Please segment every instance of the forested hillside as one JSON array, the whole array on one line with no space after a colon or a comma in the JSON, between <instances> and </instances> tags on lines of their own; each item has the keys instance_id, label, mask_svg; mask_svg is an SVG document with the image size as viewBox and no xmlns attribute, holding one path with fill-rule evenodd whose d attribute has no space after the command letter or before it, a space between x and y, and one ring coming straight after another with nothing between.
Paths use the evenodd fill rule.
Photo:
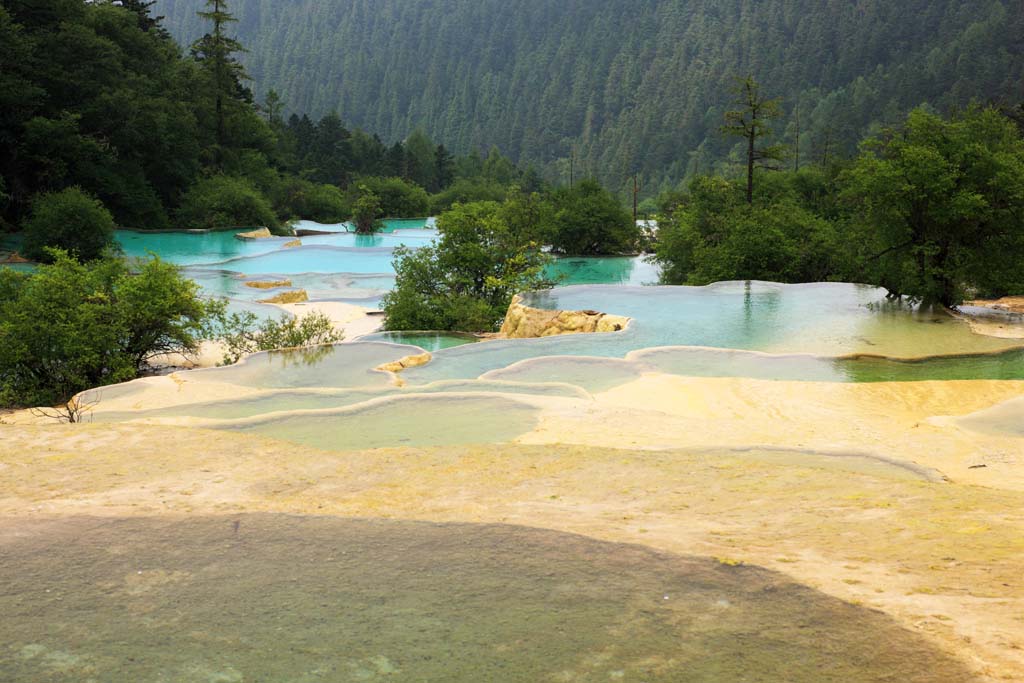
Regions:
<instances>
[{"instance_id":1,"label":"forested hillside","mask_svg":"<svg viewBox=\"0 0 1024 683\"><path fill-rule=\"evenodd\" d=\"M228 4L240 22L232 28L250 51L241 58L251 75L258 100L272 87L293 110L318 116L336 110L347 125L373 130L386 141L400 140L418 126L459 154L494 144L516 161L537 163L552 177L566 177L574 146L577 174L595 174L616 189L634 169L642 172L649 192L696 171L707 171L727 158L734 142L719 135L723 111L728 108L734 76L752 73L768 94L782 96L786 117L776 125L780 136L809 161L837 151L852 152L857 140L879 124L896 124L911 108L926 103L944 113L972 100L1018 103L1024 96L1024 6L1017 0L661 0L366 0L234 0ZM204 31L196 12L203 0L158 0L153 12L166 16L165 26L185 45Z\"/></svg>"}]
</instances>

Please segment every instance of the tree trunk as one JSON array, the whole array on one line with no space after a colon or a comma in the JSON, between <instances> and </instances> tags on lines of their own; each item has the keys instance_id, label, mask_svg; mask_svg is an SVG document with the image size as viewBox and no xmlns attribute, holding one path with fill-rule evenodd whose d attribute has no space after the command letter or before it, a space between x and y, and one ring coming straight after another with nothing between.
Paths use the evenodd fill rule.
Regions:
<instances>
[{"instance_id":1,"label":"tree trunk","mask_svg":"<svg viewBox=\"0 0 1024 683\"><path fill-rule=\"evenodd\" d=\"M753 126L748 137L748 159L746 200L748 204L752 205L753 195L753 181L755 161L755 143L756 135Z\"/></svg>"}]
</instances>

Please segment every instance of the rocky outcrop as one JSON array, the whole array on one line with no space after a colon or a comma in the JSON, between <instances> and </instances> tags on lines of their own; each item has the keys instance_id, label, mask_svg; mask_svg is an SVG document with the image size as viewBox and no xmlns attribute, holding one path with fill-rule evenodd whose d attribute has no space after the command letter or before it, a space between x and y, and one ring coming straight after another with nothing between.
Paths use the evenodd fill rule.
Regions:
<instances>
[{"instance_id":1,"label":"rocky outcrop","mask_svg":"<svg viewBox=\"0 0 1024 683\"><path fill-rule=\"evenodd\" d=\"M6 258L0 259L0 263L11 264L20 264L31 263L30 260L23 257L17 252L11 252Z\"/></svg>"},{"instance_id":2,"label":"rocky outcrop","mask_svg":"<svg viewBox=\"0 0 1024 683\"><path fill-rule=\"evenodd\" d=\"M291 280L285 279L286 280L270 281L248 281L243 284L248 287L258 289L272 289L292 286Z\"/></svg>"},{"instance_id":3,"label":"rocky outcrop","mask_svg":"<svg viewBox=\"0 0 1024 683\"><path fill-rule=\"evenodd\" d=\"M581 333L599 333L621 331L629 325L630 318L591 310L575 311L548 310L529 307L523 304L521 297L515 296L511 302L498 338L532 338Z\"/></svg>"},{"instance_id":4,"label":"rocky outcrop","mask_svg":"<svg viewBox=\"0 0 1024 683\"><path fill-rule=\"evenodd\" d=\"M235 236L236 239L245 240L253 240L271 238L273 236L268 228L264 227L252 231L237 233Z\"/></svg>"},{"instance_id":5,"label":"rocky outcrop","mask_svg":"<svg viewBox=\"0 0 1024 683\"><path fill-rule=\"evenodd\" d=\"M423 352L425 353L407 356L395 361L377 366L375 370L390 374L394 385L400 387L405 386L405 381L401 378L400 374L402 370L427 364L432 360L432 354L428 352Z\"/></svg>"},{"instance_id":6,"label":"rocky outcrop","mask_svg":"<svg viewBox=\"0 0 1024 683\"><path fill-rule=\"evenodd\" d=\"M267 299L259 300L258 303L273 304L286 304L299 303L308 301L308 293L303 289L298 289L281 293L273 297Z\"/></svg>"},{"instance_id":7,"label":"rocky outcrop","mask_svg":"<svg viewBox=\"0 0 1024 683\"><path fill-rule=\"evenodd\" d=\"M282 248L290 248L301 247L302 243L300 239L294 239L284 244Z\"/></svg>"}]
</instances>

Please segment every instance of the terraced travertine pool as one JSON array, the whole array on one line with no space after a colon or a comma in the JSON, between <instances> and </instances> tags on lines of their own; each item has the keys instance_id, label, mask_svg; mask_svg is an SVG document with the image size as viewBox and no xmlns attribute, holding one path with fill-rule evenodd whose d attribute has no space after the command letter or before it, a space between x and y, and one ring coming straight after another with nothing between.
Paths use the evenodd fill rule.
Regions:
<instances>
[{"instance_id":1,"label":"terraced travertine pool","mask_svg":"<svg viewBox=\"0 0 1024 683\"><path fill-rule=\"evenodd\" d=\"M627 329L614 333L486 341L437 332L382 333L311 351L258 353L233 366L177 373L86 392L97 427L117 433L76 468L109 472L109 492L82 489L77 499L147 511L201 509L204 514L127 517L45 517L62 506L61 486L74 490L72 456L51 445L40 451L47 474L26 516L0 523L0 608L1 677L15 681L245 681L249 680L552 681L986 681L951 653L980 631L984 666L1024 672L1002 649L1014 636L1012 586L976 571L959 546L973 543L1012 574L1012 513L999 512L1000 534L971 516L985 489L949 481L1024 490L1019 464L1024 447L1024 340L985 336L949 313L892 302L877 288L841 283L794 285L734 281L699 288L647 286L657 275L641 258L558 260L571 283L525 297L526 304L543 308L599 310L632 318ZM385 266L395 245L428 243L431 230L407 224L366 242L344 234L304 238L303 247L285 249L283 241L244 243L224 235L154 236L208 293L231 296L237 306L257 307L244 280L286 276L316 299L375 303L394 281ZM231 452L171 475L166 463L147 478L120 435L170 427L200 428L189 439ZM213 512L244 508L312 512L468 520L484 517L595 531L617 527L637 543L652 538L679 551L694 537L693 552L675 555L556 532L515 526ZM790 547L773 572L707 554L710 547L772 559L772 533ZM570 445L620 448L580 491L571 483L589 467ZM637 484L638 466L682 446L695 454L660 465L680 476L654 499L662 473L656 466ZM510 445L531 450L512 479L500 457L477 473L473 463ZM893 503L930 496L946 506L905 520L892 517ZM899 621L807 587L813 577L838 594L884 605ZM844 537L851 524L887 529L870 543ZM803 555L801 541L825 522L832 531ZM395 374L381 367L426 353L430 359ZM821 500L805 501L804 483L834 487ZM871 494L842 488L850 478L871 483ZM933 618L951 633L916 628ZM834 508L856 506L839 525ZM909 569L904 547L926 567ZM28 471L16 462L2 477ZM561 471L562 452L577 470ZM682 484L697 469L703 481ZM855 593L865 580L878 588Z\"/></svg>"},{"instance_id":2,"label":"terraced travertine pool","mask_svg":"<svg viewBox=\"0 0 1024 683\"><path fill-rule=\"evenodd\" d=\"M660 287L635 284L657 280L656 269L639 258L557 259L552 274L563 276L561 287L525 295L524 303L537 308L574 310L597 309L633 319L623 332L475 343L467 336L425 332L375 334L315 355L275 353L257 355L234 367L190 373L190 384L245 387L242 395L156 405L140 398L134 402L102 400L94 416L98 420L198 418L222 428L254 431L321 447L345 448L505 441L531 431L552 399L579 401L651 375L843 383L973 380L1024 380L1024 341L976 334L967 323L940 309L923 309L887 299L882 289L845 283L790 285L762 282L726 282L703 287ZM429 243L436 233L426 224L407 221L390 224L388 233L365 237L342 231L346 226L301 225L340 232L303 237L303 246L286 249L284 239L241 241L232 233L119 233L118 238L130 256L152 252L180 264L208 293L231 297L238 305L260 311L254 300L269 293L244 286L245 280L287 278L317 299L341 299L373 304L393 285L392 249L399 244L415 247ZM377 370L378 366L429 351L430 362L404 370L397 380ZM144 392L145 383L126 391ZM114 388L97 393L113 397Z\"/></svg>"},{"instance_id":3,"label":"terraced travertine pool","mask_svg":"<svg viewBox=\"0 0 1024 683\"><path fill-rule=\"evenodd\" d=\"M274 309L253 305L256 299L274 295L274 291L257 291L245 286L246 280L291 280L293 287L306 289L311 300L343 300L376 308L381 296L394 286L393 251L398 245L414 248L429 244L436 236L433 219L390 219L385 222L384 232L372 235L356 235L348 223L326 225L300 220L295 228L327 233L301 236L299 247L284 247L294 238L236 239L237 230L205 232L171 232L117 231L116 240L126 255L133 258L143 258L152 253L185 269L186 274L201 285L207 295L227 297L235 310L250 310L262 316L274 314ZM559 259L549 268L548 277L566 284L612 283L641 285L657 282L657 268L637 257L573 257Z\"/></svg>"}]
</instances>

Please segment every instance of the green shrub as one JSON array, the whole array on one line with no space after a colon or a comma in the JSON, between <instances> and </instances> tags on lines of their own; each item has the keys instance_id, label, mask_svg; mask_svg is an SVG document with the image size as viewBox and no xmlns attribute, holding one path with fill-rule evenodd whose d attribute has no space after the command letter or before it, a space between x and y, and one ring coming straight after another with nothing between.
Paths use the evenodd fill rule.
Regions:
<instances>
[{"instance_id":1,"label":"green shrub","mask_svg":"<svg viewBox=\"0 0 1024 683\"><path fill-rule=\"evenodd\" d=\"M339 223L348 219L351 215L351 209L342 190L332 185L318 184L312 184L305 193L297 215L301 218L323 223Z\"/></svg>"},{"instance_id":2,"label":"green shrub","mask_svg":"<svg viewBox=\"0 0 1024 683\"><path fill-rule=\"evenodd\" d=\"M467 203L481 201L503 201L507 194L507 188L495 181L482 177L474 178L460 178L447 188L431 197L429 209L432 215L438 215L450 209L457 203Z\"/></svg>"},{"instance_id":3,"label":"green shrub","mask_svg":"<svg viewBox=\"0 0 1024 683\"><path fill-rule=\"evenodd\" d=\"M349 219L351 215L351 207L345 194L336 186L313 183L307 180L293 177L286 177L278 184L273 193L274 206L279 215L288 216L292 218L311 220L322 223L339 223Z\"/></svg>"},{"instance_id":4,"label":"green shrub","mask_svg":"<svg viewBox=\"0 0 1024 683\"><path fill-rule=\"evenodd\" d=\"M31 217L24 223L24 256L41 261L51 261L51 255L47 250L51 248L63 250L82 260L92 260L100 257L113 242L114 224L111 214L100 202L79 188L71 187L58 192L40 195L34 200Z\"/></svg>"},{"instance_id":5,"label":"green shrub","mask_svg":"<svg viewBox=\"0 0 1024 683\"><path fill-rule=\"evenodd\" d=\"M724 280L762 280L784 282L811 282L828 280L836 272L838 259L837 236L834 224L822 218L800 205L790 183L779 183L775 197L763 196L752 206L745 202L743 186L722 178L702 176L694 179L676 210L659 224L658 242L655 259L662 265L662 280L669 284L701 285Z\"/></svg>"},{"instance_id":6,"label":"green shrub","mask_svg":"<svg viewBox=\"0 0 1024 683\"><path fill-rule=\"evenodd\" d=\"M383 214L380 198L364 185L359 185L359 194L353 206L352 218L358 234L370 234L380 231L383 227L383 223L380 219Z\"/></svg>"},{"instance_id":7,"label":"green shrub","mask_svg":"<svg viewBox=\"0 0 1024 683\"><path fill-rule=\"evenodd\" d=\"M631 215L611 193L606 190L595 180L585 180L570 188L563 188L554 192L551 199L554 211L548 232L548 241L554 251L574 255L591 255L614 254L635 251L640 235L640 230L633 221Z\"/></svg>"},{"instance_id":8,"label":"green shrub","mask_svg":"<svg viewBox=\"0 0 1024 683\"><path fill-rule=\"evenodd\" d=\"M83 263L61 251L51 251L53 265L41 265L31 276L0 267L0 403L5 406L55 405L88 388L134 379L153 355L176 352L187 353L196 350L211 318L224 305L201 300L198 285L180 275L177 267L155 259L144 262L132 273L126 260L109 257Z\"/></svg>"},{"instance_id":9,"label":"green shrub","mask_svg":"<svg viewBox=\"0 0 1024 683\"><path fill-rule=\"evenodd\" d=\"M279 320L267 319L261 321L252 313L247 312L222 317L217 335L225 345L224 364L236 363L243 355L263 351L320 346L343 341L343 335L335 329L329 317L322 313L314 312L298 318L283 314Z\"/></svg>"},{"instance_id":10,"label":"green shrub","mask_svg":"<svg viewBox=\"0 0 1024 683\"><path fill-rule=\"evenodd\" d=\"M178 212L178 221L184 228L195 228L267 227L274 232L281 232L281 224L267 199L247 180L229 176L219 175L200 180L190 188L184 197Z\"/></svg>"},{"instance_id":11,"label":"green shrub","mask_svg":"<svg viewBox=\"0 0 1024 683\"><path fill-rule=\"evenodd\" d=\"M391 330L456 330L478 332L495 330L500 325L514 293L548 287L542 273L550 258L541 252L537 244L529 241L509 225L505 206L491 201L457 206L438 218L439 237L435 244L415 250L400 248L395 251L396 286L383 298L382 307L386 314L385 328Z\"/></svg>"},{"instance_id":12,"label":"green shrub","mask_svg":"<svg viewBox=\"0 0 1024 683\"><path fill-rule=\"evenodd\" d=\"M430 197L423 188L400 178L388 177L365 176L360 178L352 185L356 189L355 194L352 198L353 205L358 196L368 191L377 196L380 203L380 213L381 217L398 218L409 218L426 216L430 207Z\"/></svg>"}]
</instances>

